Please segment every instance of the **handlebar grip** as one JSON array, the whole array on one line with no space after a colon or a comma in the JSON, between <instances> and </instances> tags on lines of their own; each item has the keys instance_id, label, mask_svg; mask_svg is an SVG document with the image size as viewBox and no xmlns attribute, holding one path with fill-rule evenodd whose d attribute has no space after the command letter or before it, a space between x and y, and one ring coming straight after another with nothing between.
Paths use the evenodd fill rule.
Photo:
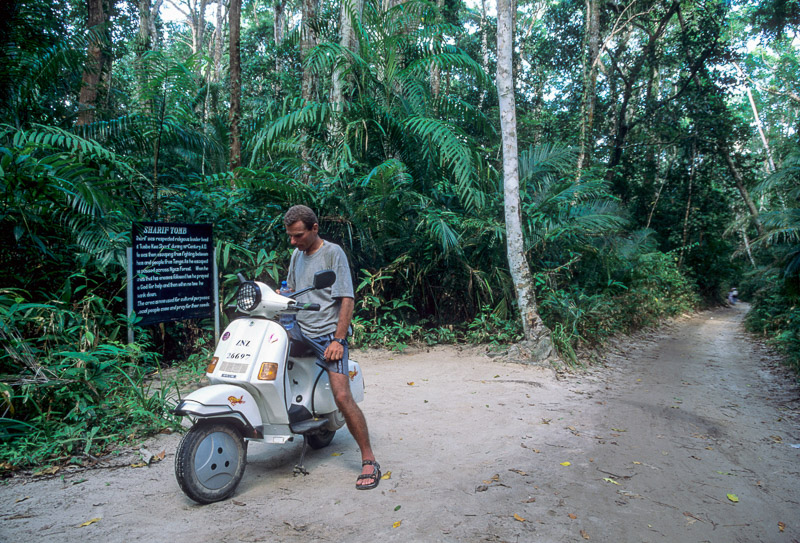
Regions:
<instances>
[{"instance_id":1,"label":"handlebar grip","mask_svg":"<svg viewBox=\"0 0 800 543\"><path fill-rule=\"evenodd\" d=\"M320 311L320 305L317 303L307 303L305 304L301 304L297 306L298 310Z\"/></svg>"}]
</instances>

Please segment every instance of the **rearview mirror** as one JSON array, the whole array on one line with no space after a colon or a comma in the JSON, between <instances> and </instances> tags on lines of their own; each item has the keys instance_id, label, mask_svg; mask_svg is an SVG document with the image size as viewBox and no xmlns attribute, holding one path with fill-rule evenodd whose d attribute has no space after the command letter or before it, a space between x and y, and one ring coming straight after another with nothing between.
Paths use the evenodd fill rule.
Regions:
<instances>
[{"instance_id":1,"label":"rearview mirror","mask_svg":"<svg viewBox=\"0 0 800 543\"><path fill-rule=\"evenodd\" d=\"M316 273L314 277L314 289L322 289L327 288L331 286L335 283L336 279L336 273L332 270L324 270Z\"/></svg>"}]
</instances>

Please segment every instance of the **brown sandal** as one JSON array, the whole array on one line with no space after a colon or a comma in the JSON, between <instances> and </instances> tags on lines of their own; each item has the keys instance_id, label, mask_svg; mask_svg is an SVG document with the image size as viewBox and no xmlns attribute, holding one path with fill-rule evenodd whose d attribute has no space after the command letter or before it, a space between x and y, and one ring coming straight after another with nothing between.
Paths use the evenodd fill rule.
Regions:
<instances>
[{"instance_id":1,"label":"brown sandal","mask_svg":"<svg viewBox=\"0 0 800 543\"><path fill-rule=\"evenodd\" d=\"M360 490L365 490L372 489L377 487L381 476L380 466L377 461L371 460L363 460L362 467L370 464L374 468L372 474L360 474L357 479L357 482L362 480L371 479L371 483L364 485L356 484L356 488Z\"/></svg>"}]
</instances>

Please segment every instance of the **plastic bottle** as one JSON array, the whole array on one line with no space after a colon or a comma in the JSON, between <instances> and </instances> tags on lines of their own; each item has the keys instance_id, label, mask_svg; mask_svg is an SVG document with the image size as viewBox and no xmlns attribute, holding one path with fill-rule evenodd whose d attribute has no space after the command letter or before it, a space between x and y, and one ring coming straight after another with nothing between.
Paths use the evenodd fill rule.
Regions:
<instances>
[{"instance_id":1,"label":"plastic bottle","mask_svg":"<svg viewBox=\"0 0 800 543\"><path fill-rule=\"evenodd\" d=\"M279 320L286 330L288 330L294 327L296 320L296 315L293 313L282 313ZM279 292L283 296L289 296L291 292L288 286L287 281L282 281Z\"/></svg>"}]
</instances>

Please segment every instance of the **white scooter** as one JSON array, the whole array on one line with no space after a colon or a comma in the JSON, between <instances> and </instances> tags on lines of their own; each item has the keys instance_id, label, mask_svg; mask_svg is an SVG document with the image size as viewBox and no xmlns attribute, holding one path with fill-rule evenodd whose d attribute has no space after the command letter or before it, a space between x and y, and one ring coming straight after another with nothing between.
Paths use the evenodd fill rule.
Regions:
<instances>
[{"instance_id":1,"label":"white scooter","mask_svg":"<svg viewBox=\"0 0 800 543\"><path fill-rule=\"evenodd\" d=\"M335 272L328 270L316 273L313 286L284 297L261 282L248 281L241 275L236 308L245 315L232 321L221 337L206 374L212 384L195 391L183 398L172 413L193 418L194 424L179 444L175 460L175 474L180 487L191 500L204 504L222 500L231 496L242 478L246 464L247 440L283 444L303 435L304 442L300 461L294 473L307 473L302 466L307 447L319 449L330 444L336 431L344 425L344 418L335 404L327 372L317 362L314 354L303 342L291 341L285 328L275 319L282 314L305 310L319 310L319 305L297 303L294 299L311 290L329 288L335 281ZM359 364L351 359L349 363L350 386L354 400L359 403L364 398L364 381Z\"/></svg>"}]
</instances>

